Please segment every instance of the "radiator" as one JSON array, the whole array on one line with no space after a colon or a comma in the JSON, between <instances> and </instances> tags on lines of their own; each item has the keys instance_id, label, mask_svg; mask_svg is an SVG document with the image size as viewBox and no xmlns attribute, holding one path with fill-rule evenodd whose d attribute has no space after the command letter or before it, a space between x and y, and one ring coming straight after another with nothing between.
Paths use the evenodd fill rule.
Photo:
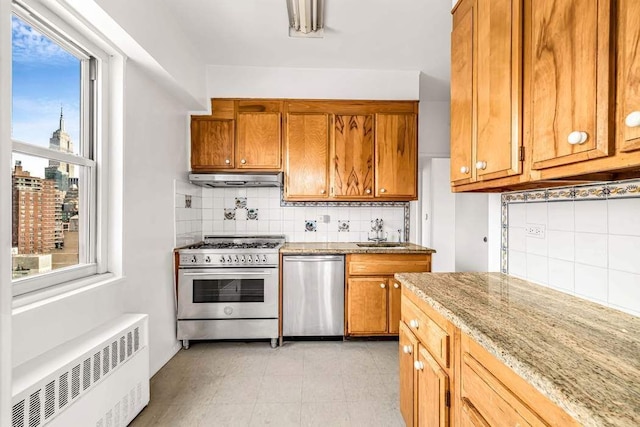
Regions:
<instances>
[{"instance_id":1,"label":"radiator","mask_svg":"<svg viewBox=\"0 0 640 427\"><path fill-rule=\"evenodd\" d=\"M131 421L149 402L148 316L144 314L126 314L104 324L13 369L12 427L65 426L116 427L128 425Z\"/></svg>"}]
</instances>

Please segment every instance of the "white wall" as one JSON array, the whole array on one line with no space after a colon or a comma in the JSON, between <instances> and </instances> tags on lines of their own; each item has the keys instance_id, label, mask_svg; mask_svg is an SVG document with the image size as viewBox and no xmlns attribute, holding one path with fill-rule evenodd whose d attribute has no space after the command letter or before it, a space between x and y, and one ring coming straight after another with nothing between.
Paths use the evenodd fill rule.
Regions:
<instances>
[{"instance_id":1,"label":"white wall","mask_svg":"<svg viewBox=\"0 0 640 427\"><path fill-rule=\"evenodd\" d=\"M172 250L174 246L174 180L186 176L186 130L188 123L187 107L169 94L136 64L129 62L126 72L125 116L124 187L124 269L126 280L121 296L126 311L149 313L150 373L155 373L179 348L176 338Z\"/></svg>"},{"instance_id":2,"label":"white wall","mask_svg":"<svg viewBox=\"0 0 640 427\"><path fill-rule=\"evenodd\" d=\"M413 71L338 69L285 68L265 67L245 67L207 66L207 97L295 98L306 99L364 99L397 100L419 100L419 72Z\"/></svg>"},{"instance_id":3,"label":"white wall","mask_svg":"<svg viewBox=\"0 0 640 427\"><path fill-rule=\"evenodd\" d=\"M640 316L640 222L637 217L640 210L640 198L589 200L515 203L508 206L508 268L510 274ZM526 226L539 225L545 228L544 238L537 238L526 234Z\"/></svg>"},{"instance_id":4,"label":"white wall","mask_svg":"<svg viewBox=\"0 0 640 427\"><path fill-rule=\"evenodd\" d=\"M135 61L148 72L154 75L155 79L183 103L188 104L191 109L207 109L208 101L205 95L205 65L201 56L193 49L192 44L166 7L165 3L152 0L138 0L133 2L125 0L39 0L51 4L59 9L64 8L94 26L100 33L129 58Z\"/></svg>"}]
</instances>

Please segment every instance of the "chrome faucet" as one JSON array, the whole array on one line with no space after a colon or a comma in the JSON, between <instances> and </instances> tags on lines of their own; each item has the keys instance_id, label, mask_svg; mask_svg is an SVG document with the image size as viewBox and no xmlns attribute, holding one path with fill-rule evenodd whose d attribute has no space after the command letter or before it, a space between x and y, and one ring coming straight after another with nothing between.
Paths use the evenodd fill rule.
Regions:
<instances>
[{"instance_id":1,"label":"chrome faucet","mask_svg":"<svg viewBox=\"0 0 640 427\"><path fill-rule=\"evenodd\" d=\"M375 232L375 236L373 237L368 236L368 240L370 241L381 242L388 240L386 239L388 238L384 237L383 228L383 220L381 219L376 219L371 221L371 232Z\"/></svg>"}]
</instances>

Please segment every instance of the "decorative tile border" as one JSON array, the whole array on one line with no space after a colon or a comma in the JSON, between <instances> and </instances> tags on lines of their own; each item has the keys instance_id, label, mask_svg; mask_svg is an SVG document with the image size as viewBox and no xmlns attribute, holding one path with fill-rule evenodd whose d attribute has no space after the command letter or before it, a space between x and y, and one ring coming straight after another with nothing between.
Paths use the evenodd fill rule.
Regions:
<instances>
[{"instance_id":1,"label":"decorative tile border","mask_svg":"<svg viewBox=\"0 0 640 427\"><path fill-rule=\"evenodd\" d=\"M640 198L640 179L617 181L552 188L550 189L522 191L503 193L501 197L502 226L501 233L501 269L503 273L508 273L508 212L509 204L566 201L601 200L628 198Z\"/></svg>"}]
</instances>

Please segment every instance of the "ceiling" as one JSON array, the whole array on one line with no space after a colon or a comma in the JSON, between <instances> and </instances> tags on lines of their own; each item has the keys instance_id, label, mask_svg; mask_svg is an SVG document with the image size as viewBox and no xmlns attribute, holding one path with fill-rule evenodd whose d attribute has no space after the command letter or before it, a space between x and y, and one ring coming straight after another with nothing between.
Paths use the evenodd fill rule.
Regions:
<instances>
[{"instance_id":1,"label":"ceiling","mask_svg":"<svg viewBox=\"0 0 640 427\"><path fill-rule=\"evenodd\" d=\"M214 65L313 68L340 68L406 70L422 70L424 83L442 94L434 98L448 97L450 61L451 0L325 0L325 36L320 39L288 37L288 20L285 0L162 0L205 63Z\"/></svg>"}]
</instances>

